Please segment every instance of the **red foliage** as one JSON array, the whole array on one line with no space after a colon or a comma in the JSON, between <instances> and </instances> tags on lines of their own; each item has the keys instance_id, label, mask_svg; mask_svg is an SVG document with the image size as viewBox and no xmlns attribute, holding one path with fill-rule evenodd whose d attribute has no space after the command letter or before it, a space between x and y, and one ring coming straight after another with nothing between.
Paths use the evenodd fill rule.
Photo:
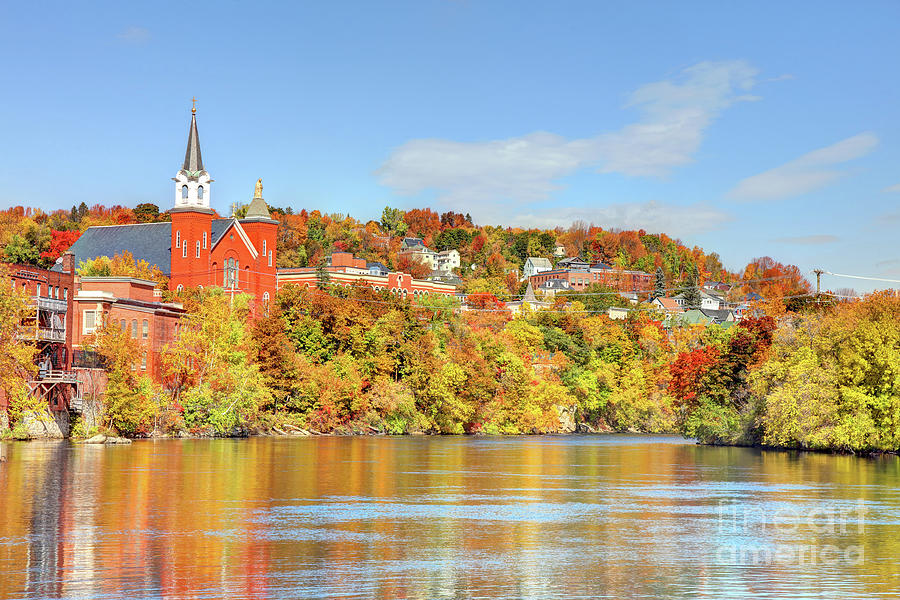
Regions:
<instances>
[{"instance_id":1,"label":"red foliage","mask_svg":"<svg viewBox=\"0 0 900 600\"><path fill-rule=\"evenodd\" d=\"M720 360L719 350L713 346L706 346L692 351L680 353L670 367L671 378L668 389L675 397L684 402L688 402L694 399L702 388L704 377L717 366Z\"/></svg>"},{"instance_id":2,"label":"red foliage","mask_svg":"<svg viewBox=\"0 0 900 600\"><path fill-rule=\"evenodd\" d=\"M46 259L50 261L54 261L58 258L73 245L81 235L81 231L64 231L52 230L50 243L47 251L41 253L41 258Z\"/></svg>"},{"instance_id":3,"label":"red foliage","mask_svg":"<svg viewBox=\"0 0 900 600\"><path fill-rule=\"evenodd\" d=\"M468 305L473 308L482 309L500 310L505 309L505 303L499 300L495 295L488 293L475 293L468 295L467 300Z\"/></svg>"}]
</instances>

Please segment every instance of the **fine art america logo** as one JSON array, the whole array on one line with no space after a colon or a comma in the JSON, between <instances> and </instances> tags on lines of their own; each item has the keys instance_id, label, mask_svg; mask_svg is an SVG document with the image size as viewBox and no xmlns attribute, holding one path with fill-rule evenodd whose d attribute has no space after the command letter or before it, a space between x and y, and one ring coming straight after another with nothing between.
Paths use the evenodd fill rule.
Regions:
<instances>
[{"instance_id":1,"label":"fine art america logo","mask_svg":"<svg viewBox=\"0 0 900 600\"><path fill-rule=\"evenodd\" d=\"M847 540L859 541L864 535L866 507L860 499L856 504L834 507L817 507L807 511L789 506L770 511L720 501L718 512L718 536L731 539L720 541L716 555L721 564L748 565L847 566L860 565L864 559L863 545L847 543Z\"/></svg>"}]
</instances>

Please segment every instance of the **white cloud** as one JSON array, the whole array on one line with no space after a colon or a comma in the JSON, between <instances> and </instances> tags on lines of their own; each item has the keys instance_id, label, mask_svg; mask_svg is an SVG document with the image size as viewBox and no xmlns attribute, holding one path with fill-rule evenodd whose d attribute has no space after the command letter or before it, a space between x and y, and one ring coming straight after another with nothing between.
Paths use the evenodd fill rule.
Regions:
<instances>
[{"instance_id":1,"label":"white cloud","mask_svg":"<svg viewBox=\"0 0 900 600\"><path fill-rule=\"evenodd\" d=\"M900 183L893 185L887 187L882 190L884 192L900 192Z\"/></svg>"},{"instance_id":2,"label":"white cloud","mask_svg":"<svg viewBox=\"0 0 900 600\"><path fill-rule=\"evenodd\" d=\"M556 208L536 213L532 212L515 216L505 215L496 215L505 224L524 227L552 228L558 226L568 226L574 221L580 220L609 229L615 228L632 230L643 229L651 233L663 232L677 237L693 235L711 230L732 219L731 216L712 206L698 203L684 206L651 201L643 203L624 203L593 207L578 207ZM479 223L485 219L479 218Z\"/></svg>"},{"instance_id":3,"label":"white cloud","mask_svg":"<svg viewBox=\"0 0 900 600\"><path fill-rule=\"evenodd\" d=\"M729 193L730 197L740 200L771 200L791 197L804 194L823 187L845 175L844 171L834 168L835 166L864 156L872 151L878 145L878 139L873 133L864 132L826 147L815 150L776 168L741 180Z\"/></svg>"},{"instance_id":4,"label":"white cloud","mask_svg":"<svg viewBox=\"0 0 900 600\"><path fill-rule=\"evenodd\" d=\"M704 62L683 70L674 78L644 85L632 93L626 107L638 108L643 115L638 121L619 130L589 138L570 140L551 133L539 132L507 139L479 142L463 142L439 139L419 139L409 141L397 148L376 172L381 183L407 195L434 189L443 203L465 206L474 202L507 200L529 202L545 198L558 187L557 180L585 168L634 176L662 176L675 167L690 163L712 121L726 108L736 102L756 99L746 94L755 84L756 69L742 61Z\"/></svg>"},{"instance_id":5,"label":"white cloud","mask_svg":"<svg viewBox=\"0 0 900 600\"><path fill-rule=\"evenodd\" d=\"M811 245L827 244L837 242L839 238L833 235L822 234L822 235L791 236L778 238L773 241L788 244Z\"/></svg>"},{"instance_id":6,"label":"white cloud","mask_svg":"<svg viewBox=\"0 0 900 600\"><path fill-rule=\"evenodd\" d=\"M138 45L148 42L150 38L150 32L144 28L133 26L125 29L117 34L115 38L124 43Z\"/></svg>"}]
</instances>

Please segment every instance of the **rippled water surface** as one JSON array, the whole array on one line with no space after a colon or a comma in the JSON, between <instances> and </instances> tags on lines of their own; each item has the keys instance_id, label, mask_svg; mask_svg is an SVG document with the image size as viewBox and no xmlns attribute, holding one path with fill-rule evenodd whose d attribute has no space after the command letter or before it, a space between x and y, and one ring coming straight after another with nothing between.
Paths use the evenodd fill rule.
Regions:
<instances>
[{"instance_id":1,"label":"rippled water surface","mask_svg":"<svg viewBox=\"0 0 900 600\"><path fill-rule=\"evenodd\" d=\"M677 438L633 436L317 438L137 442L129 446L90 446L55 443L0 444L0 594L0 598L217 598L221 597L328 598L799 598L898 597L900 576L900 460L701 447Z\"/></svg>"}]
</instances>

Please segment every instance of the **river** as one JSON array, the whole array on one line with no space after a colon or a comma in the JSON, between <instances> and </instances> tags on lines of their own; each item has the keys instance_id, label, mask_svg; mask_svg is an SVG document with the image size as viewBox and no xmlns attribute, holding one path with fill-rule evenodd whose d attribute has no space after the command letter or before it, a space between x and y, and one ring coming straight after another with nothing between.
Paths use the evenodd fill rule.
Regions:
<instances>
[{"instance_id":1,"label":"river","mask_svg":"<svg viewBox=\"0 0 900 600\"><path fill-rule=\"evenodd\" d=\"M897 457L870 458L699 446L676 437L611 435L555 437L339 437L140 441L128 446L92 446L63 443L0 443L0 555L0 598L532 598L814 598L895 597L900 583L900 461Z\"/></svg>"}]
</instances>

